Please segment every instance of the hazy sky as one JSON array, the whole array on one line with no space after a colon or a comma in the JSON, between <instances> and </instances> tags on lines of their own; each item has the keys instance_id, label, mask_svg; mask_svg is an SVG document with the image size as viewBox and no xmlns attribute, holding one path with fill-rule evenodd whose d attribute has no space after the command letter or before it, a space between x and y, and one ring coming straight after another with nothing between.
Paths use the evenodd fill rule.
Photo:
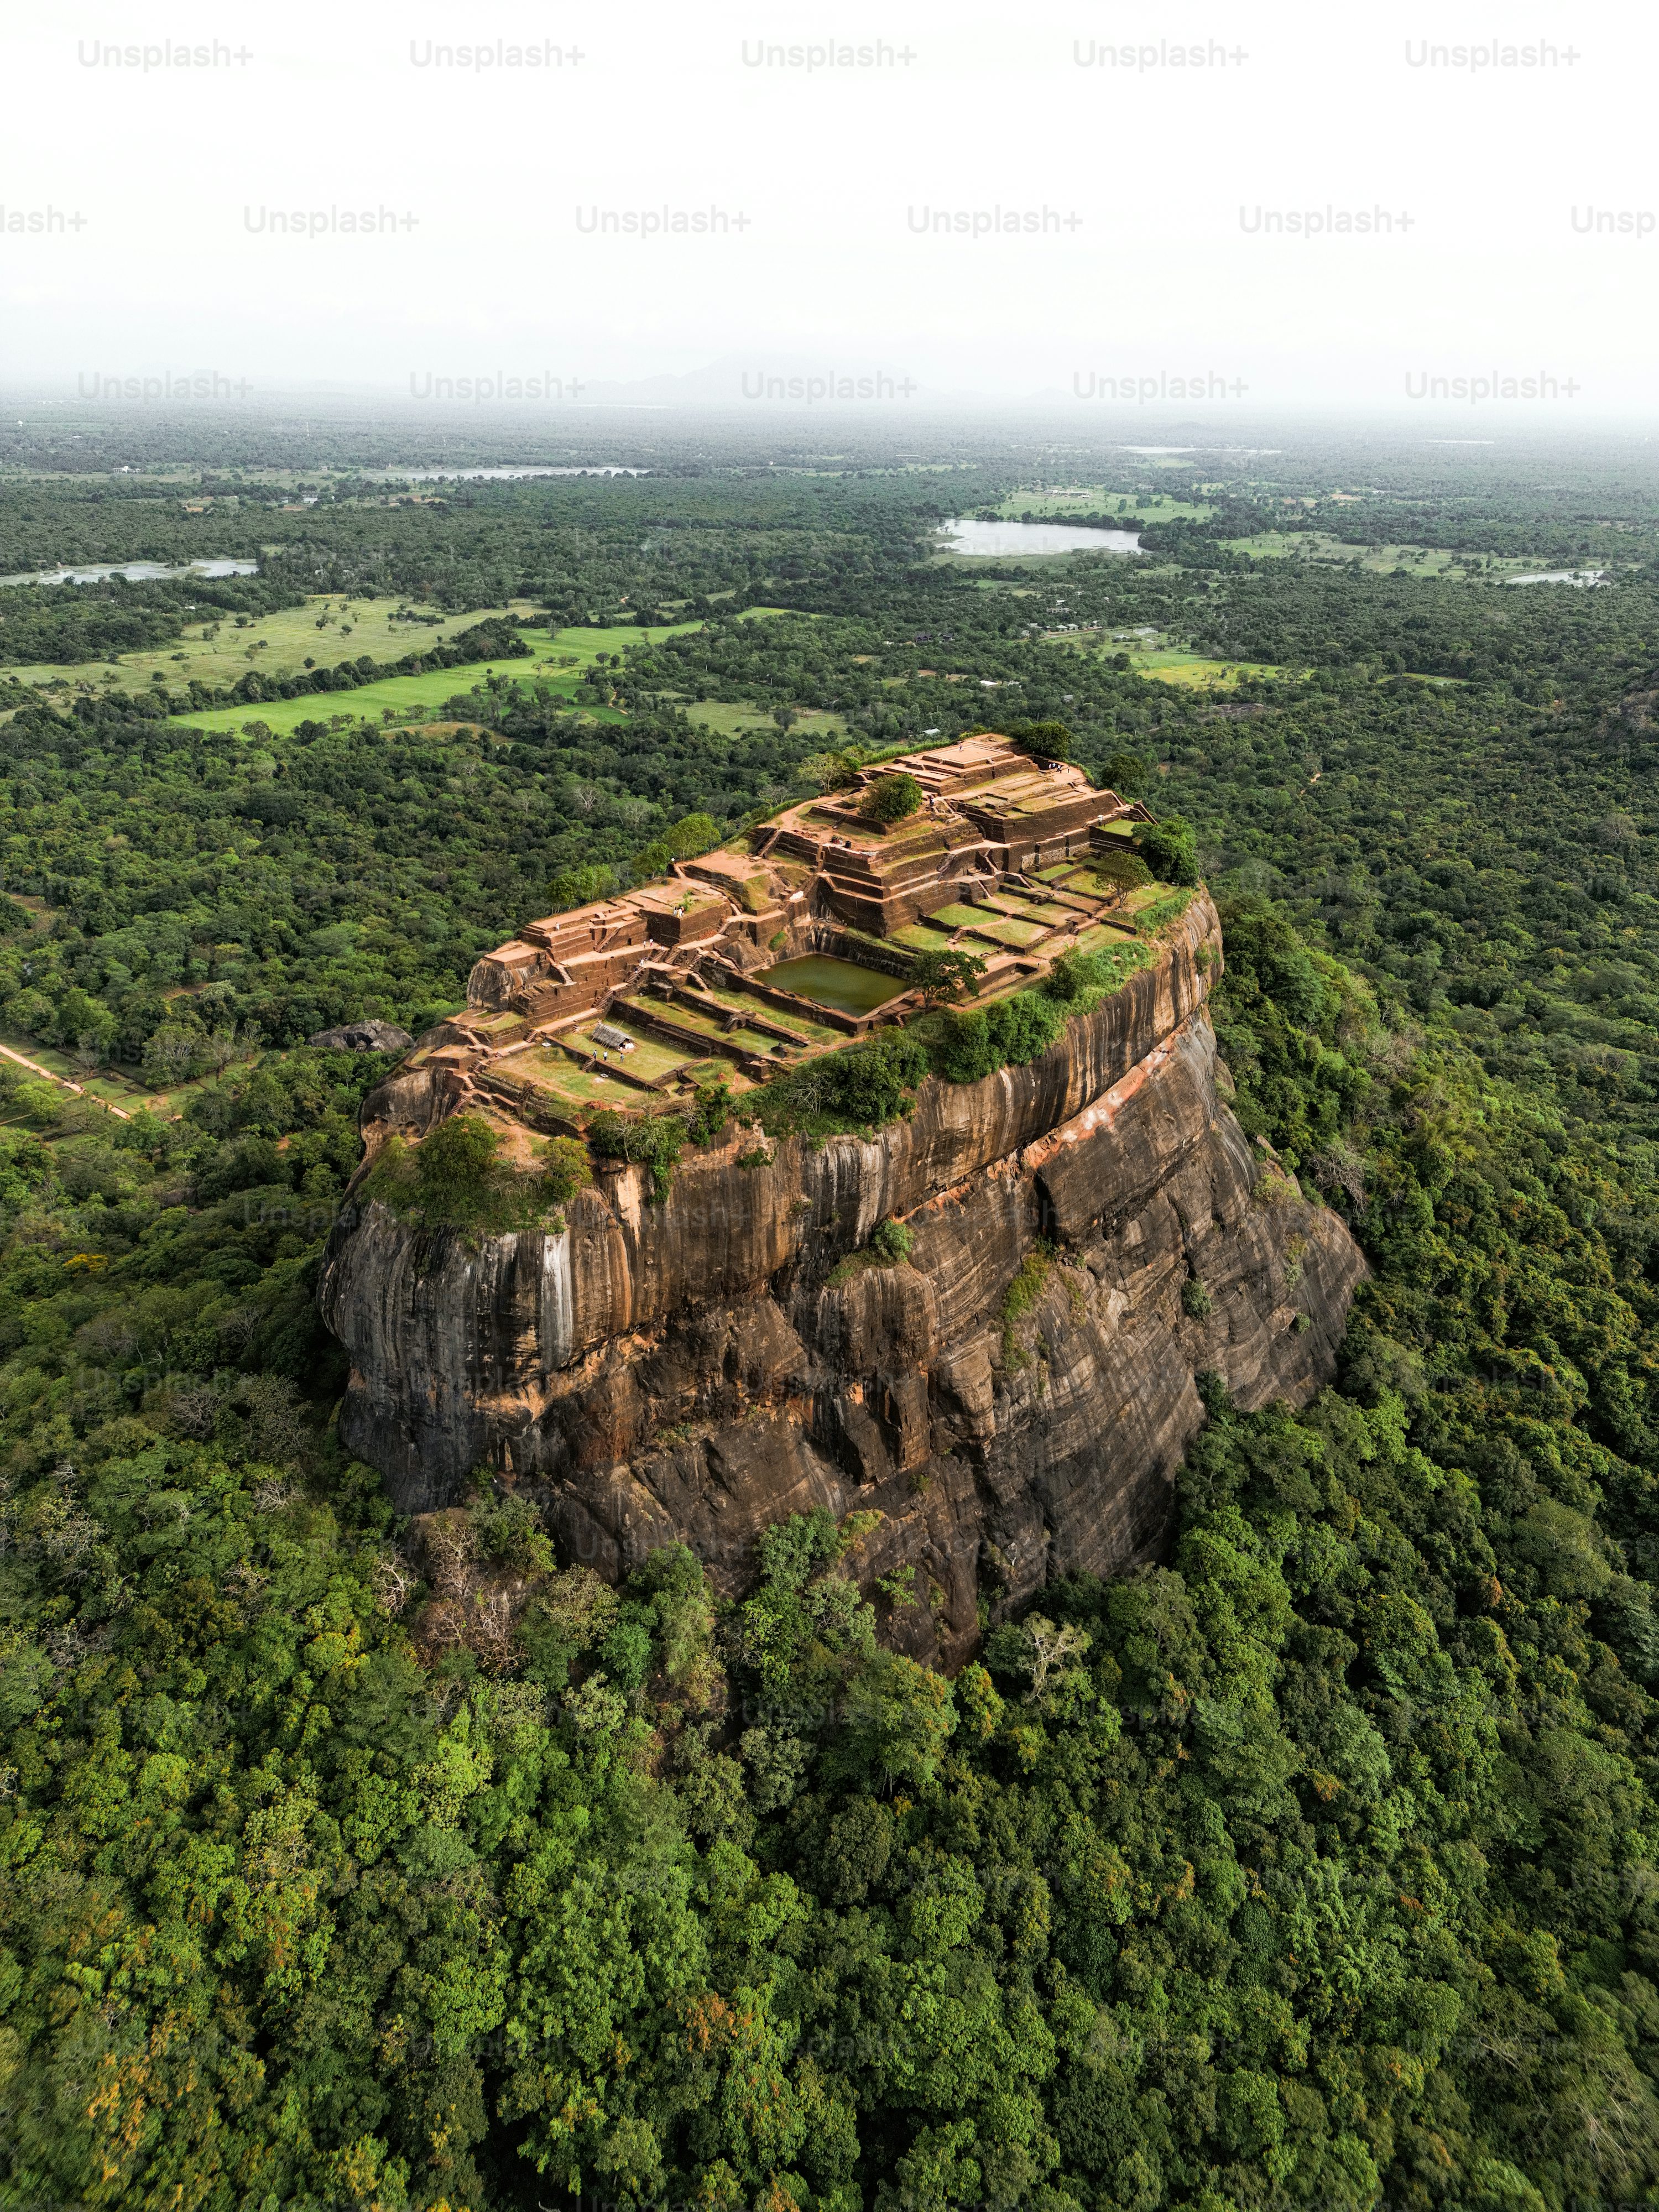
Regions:
<instances>
[{"instance_id":1,"label":"hazy sky","mask_svg":"<svg viewBox=\"0 0 1659 2212\"><path fill-rule=\"evenodd\" d=\"M1626 5L1273 5L1043 0L993 16L950 7L806 4L399 6L83 5L27 12L13 0L3 27L7 132L0 160L0 382L92 395L106 379L220 376L265 393L323 386L418 398L447 377L573 380L590 399L622 380L691 376L683 396L765 400L769 379L863 377L894 400L1051 396L1083 406L1142 395L1163 416L1196 378L1206 419L1287 404L1410 413L1424 379L1472 379L1471 425L1646 415L1653 396L1659 211L1650 121L1659 15ZM1543 378L1535 403L1504 380Z\"/></svg>"}]
</instances>

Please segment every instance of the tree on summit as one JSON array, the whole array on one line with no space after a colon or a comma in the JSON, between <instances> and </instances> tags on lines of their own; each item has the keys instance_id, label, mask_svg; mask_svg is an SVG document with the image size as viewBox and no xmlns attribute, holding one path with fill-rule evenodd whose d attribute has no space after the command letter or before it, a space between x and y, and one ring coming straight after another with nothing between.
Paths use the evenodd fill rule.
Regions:
<instances>
[{"instance_id":1,"label":"tree on summit","mask_svg":"<svg viewBox=\"0 0 1659 2212\"><path fill-rule=\"evenodd\" d=\"M1038 759L1064 761L1070 757L1073 740L1072 732L1065 724L1057 720L1023 721L1012 725L1007 733L1010 741L1020 750Z\"/></svg>"},{"instance_id":2,"label":"tree on summit","mask_svg":"<svg viewBox=\"0 0 1659 2212\"><path fill-rule=\"evenodd\" d=\"M915 777L902 771L879 778L868 787L860 801L860 811L871 819L888 825L906 819L919 811L922 799L921 787Z\"/></svg>"},{"instance_id":3,"label":"tree on summit","mask_svg":"<svg viewBox=\"0 0 1659 2212\"><path fill-rule=\"evenodd\" d=\"M986 969L986 961L978 956L957 950L921 951L913 957L909 972L912 984L921 991L926 1006L957 1002L969 995Z\"/></svg>"}]
</instances>

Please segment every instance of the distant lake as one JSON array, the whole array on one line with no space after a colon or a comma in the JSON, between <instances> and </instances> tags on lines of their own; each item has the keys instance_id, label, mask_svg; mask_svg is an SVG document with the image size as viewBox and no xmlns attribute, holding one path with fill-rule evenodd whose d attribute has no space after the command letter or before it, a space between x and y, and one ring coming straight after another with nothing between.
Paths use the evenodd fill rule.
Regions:
<instances>
[{"instance_id":1,"label":"distant lake","mask_svg":"<svg viewBox=\"0 0 1659 2212\"><path fill-rule=\"evenodd\" d=\"M257 574L258 563L252 561L224 560L203 560L176 568L144 561L121 564L100 564L0 576L0 586L34 584L95 583L117 575L132 582L155 580L193 574L207 577Z\"/></svg>"},{"instance_id":2,"label":"distant lake","mask_svg":"<svg viewBox=\"0 0 1659 2212\"><path fill-rule=\"evenodd\" d=\"M1141 550L1137 532L1072 525L955 519L941 526L950 550L961 555L1003 557L1056 555L1082 551L1137 554Z\"/></svg>"}]
</instances>

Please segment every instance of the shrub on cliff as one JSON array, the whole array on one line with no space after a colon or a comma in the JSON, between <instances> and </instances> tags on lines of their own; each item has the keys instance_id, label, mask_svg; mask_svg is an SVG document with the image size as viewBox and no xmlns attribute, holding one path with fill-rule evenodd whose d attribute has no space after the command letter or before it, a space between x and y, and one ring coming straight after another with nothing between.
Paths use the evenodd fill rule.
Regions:
<instances>
[{"instance_id":1,"label":"shrub on cliff","mask_svg":"<svg viewBox=\"0 0 1659 2212\"><path fill-rule=\"evenodd\" d=\"M587 1145L598 1157L646 1166L651 1172L653 1198L659 1203L665 1200L672 1187L674 1170L690 1134L685 1118L674 1113L661 1114L634 1120L613 1109L606 1109L586 1126Z\"/></svg>"},{"instance_id":2,"label":"shrub on cliff","mask_svg":"<svg viewBox=\"0 0 1659 2212\"><path fill-rule=\"evenodd\" d=\"M812 1135L873 1131L914 1111L915 1089L929 1072L929 1054L919 1041L900 1031L888 1032L811 1062L767 1085L754 1099L756 1116L770 1136L797 1133Z\"/></svg>"},{"instance_id":3,"label":"shrub on cliff","mask_svg":"<svg viewBox=\"0 0 1659 2212\"><path fill-rule=\"evenodd\" d=\"M870 1248L883 1261L896 1264L907 1259L915 1245L915 1232L901 1221L890 1218L879 1222L870 1235Z\"/></svg>"},{"instance_id":4,"label":"shrub on cliff","mask_svg":"<svg viewBox=\"0 0 1659 2212\"><path fill-rule=\"evenodd\" d=\"M561 1230L564 1224L560 1209L591 1179L584 1149L572 1139L554 1139L538 1146L537 1164L526 1169L501 1156L501 1134L478 1114L460 1114L442 1121L415 1146L396 1134L388 1139L363 1186L363 1196L428 1229L447 1228L474 1235L499 1235L534 1229Z\"/></svg>"},{"instance_id":5,"label":"shrub on cliff","mask_svg":"<svg viewBox=\"0 0 1659 2212\"><path fill-rule=\"evenodd\" d=\"M1067 1017L1063 1006L1045 994L1033 991L1020 993L988 1008L987 1019L994 1042L1006 1064L1025 1065L1048 1049L1065 1029Z\"/></svg>"},{"instance_id":6,"label":"shrub on cliff","mask_svg":"<svg viewBox=\"0 0 1659 2212\"><path fill-rule=\"evenodd\" d=\"M866 1247L844 1257L826 1278L830 1288L838 1287L869 1268L897 1266L908 1261L915 1243L915 1231L902 1222L890 1217L877 1224Z\"/></svg>"},{"instance_id":7,"label":"shrub on cliff","mask_svg":"<svg viewBox=\"0 0 1659 2212\"><path fill-rule=\"evenodd\" d=\"M1020 993L984 1009L948 1010L933 1051L933 1067L949 1080L960 1083L981 1079L1006 1065L1024 1065L1054 1044L1067 1024L1069 1009L1057 999L1034 991Z\"/></svg>"},{"instance_id":8,"label":"shrub on cliff","mask_svg":"<svg viewBox=\"0 0 1659 2212\"><path fill-rule=\"evenodd\" d=\"M1062 954L1037 987L981 1008L940 1007L905 1032L889 1032L814 1062L768 1085L755 1102L757 1116L770 1135L880 1127L912 1110L915 1087L928 1072L957 1084L981 1080L1006 1066L1024 1066L1055 1044L1071 1020L1091 1011L1153 957L1146 946L1124 945L1094 952Z\"/></svg>"},{"instance_id":9,"label":"shrub on cliff","mask_svg":"<svg viewBox=\"0 0 1659 2212\"><path fill-rule=\"evenodd\" d=\"M916 1033L926 1038L932 1071L950 1082L965 1083L981 1080L1008 1065L1024 1065L1054 1045L1072 1020L1089 1012L1153 957L1147 946L1123 944L1091 953L1072 951L1061 954L1036 987L981 1008L945 1008L916 1025Z\"/></svg>"},{"instance_id":10,"label":"shrub on cliff","mask_svg":"<svg viewBox=\"0 0 1659 2212\"><path fill-rule=\"evenodd\" d=\"M994 1073L1002 1063L993 1041L986 1010L947 1010L943 1025L934 1042L932 1060L935 1072L954 1083L971 1083Z\"/></svg>"},{"instance_id":11,"label":"shrub on cliff","mask_svg":"<svg viewBox=\"0 0 1659 2212\"><path fill-rule=\"evenodd\" d=\"M690 1140L697 1146L708 1146L718 1139L732 1118L734 1109L728 1078L723 1074L696 1084L687 1121Z\"/></svg>"}]
</instances>

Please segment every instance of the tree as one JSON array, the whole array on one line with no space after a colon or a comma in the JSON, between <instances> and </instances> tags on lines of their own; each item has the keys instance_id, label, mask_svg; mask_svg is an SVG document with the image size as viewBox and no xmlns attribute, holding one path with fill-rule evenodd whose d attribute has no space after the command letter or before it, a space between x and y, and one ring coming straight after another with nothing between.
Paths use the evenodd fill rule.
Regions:
<instances>
[{"instance_id":1,"label":"tree","mask_svg":"<svg viewBox=\"0 0 1659 2212\"><path fill-rule=\"evenodd\" d=\"M239 1042L235 1025L215 1030L207 1038L204 1049L207 1063L214 1073L221 1075L238 1054Z\"/></svg>"},{"instance_id":2,"label":"tree","mask_svg":"<svg viewBox=\"0 0 1659 2212\"><path fill-rule=\"evenodd\" d=\"M1135 844L1156 878L1182 886L1199 881L1195 834L1189 824L1179 816L1171 815L1157 823L1142 825L1136 833Z\"/></svg>"},{"instance_id":3,"label":"tree","mask_svg":"<svg viewBox=\"0 0 1659 2212\"><path fill-rule=\"evenodd\" d=\"M501 1235L538 1228L556 1232L564 1227L560 1208L592 1179L585 1147L573 1139L554 1139L538 1146L535 1165L522 1167L501 1153L501 1134L482 1115L467 1111L446 1118L411 1148L398 1135L388 1138L364 1186L366 1195L430 1228L450 1228L477 1234Z\"/></svg>"},{"instance_id":4,"label":"tree","mask_svg":"<svg viewBox=\"0 0 1659 2212\"><path fill-rule=\"evenodd\" d=\"M857 1668L843 1695L841 1732L824 1757L827 1771L838 1777L879 1783L890 1790L901 1784L920 1788L933 1780L957 1721L949 1682L898 1653L883 1650L874 1653Z\"/></svg>"},{"instance_id":5,"label":"tree","mask_svg":"<svg viewBox=\"0 0 1659 2212\"><path fill-rule=\"evenodd\" d=\"M1145 760L1133 750L1120 748L1110 754L1103 765L1101 773L1108 787L1130 798L1140 797L1148 785L1148 772ZM1127 668L1128 658L1121 655Z\"/></svg>"},{"instance_id":6,"label":"tree","mask_svg":"<svg viewBox=\"0 0 1659 2212\"><path fill-rule=\"evenodd\" d=\"M161 1088L181 1081L189 1075L204 1042L199 1033L175 1025L166 1025L157 1030L144 1044L143 1064L146 1075Z\"/></svg>"},{"instance_id":7,"label":"tree","mask_svg":"<svg viewBox=\"0 0 1659 2212\"><path fill-rule=\"evenodd\" d=\"M479 1115L463 1113L442 1121L422 1139L416 1154L417 1188L422 1207L433 1219L452 1218L469 1206L473 1194L491 1172L501 1145L498 1133Z\"/></svg>"},{"instance_id":8,"label":"tree","mask_svg":"<svg viewBox=\"0 0 1659 2212\"><path fill-rule=\"evenodd\" d=\"M552 878L546 893L550 911L557 913L599 901L612 894L617 886L617 875L614 867L601 864L584 864L564 869Z\"/></svg>"},{"instance_id":9,"label":"tree","mask_svg":"<svg viewBox=\"0 0 1659 2212\"><path fill-rule=\"evenodd\" d=\"M809 756L799 763L796 774L805 781L814 783L823 793L852 787L869 757L869 748L855 741L824 753Z\"/></svg>"},{"instance_id":10,"label":"tree","mask_svg":"<svg viewBox=\"0 0 1659 2212\"><path fill-rule=\"evenodd\" d=\"M53 1020L54 1010L52 1000L38 989L31 988L15 993L6 1002L4 1010L9 1021L15 1028L27 1036L40 1036L48 1030Z\"/></svg>"},{"instance_id":11,"label":"tree","mask_svg":"<svg viewBox=\"0 0 1659 2212\"><path fill-rule=\"evenodd\" d=\"M672 857L682 860L696 857L713 849L720 841L720 828L708 813L700 811L688 815L672 824L665 833L664 840Z\"/></svg>"},{"instance_id":12,"label":"tree","mask_svg":"<svg viewBox=\"0 0 1659 2212\"><path fill-rule=\"evenodd\" d=\"M1073 734L1066 725L1057 720L1021 721L1010 726L1007 734L1012 743L1034 757L1047 760L1065 760L1069 758L1073 743Z\"/></svg>"},{"instance_id":13,"label":"tree","mask_svg":"<svg viewBox=\"0 0 1659 2212\"><path fill-rule=\"evenodd\" d=\"M926 1006L959 1002L971 994L986 970L987 962L978 956L954 949L921 951L914 956L909 972L911 983L921 992Z\"/></svg>"},{"instance_id":14,"label":"tree","mask_svg":"<svg viewBox=\"0 0 1659 2212\"><path fill-rule=\"evenodd\" d=\"M881 776L868 787L860 802L860 811L872 820L885 824L896 823L917 813L922 803L922 790L916 779L906 772Z\"/></svg>"}]
</instances>

